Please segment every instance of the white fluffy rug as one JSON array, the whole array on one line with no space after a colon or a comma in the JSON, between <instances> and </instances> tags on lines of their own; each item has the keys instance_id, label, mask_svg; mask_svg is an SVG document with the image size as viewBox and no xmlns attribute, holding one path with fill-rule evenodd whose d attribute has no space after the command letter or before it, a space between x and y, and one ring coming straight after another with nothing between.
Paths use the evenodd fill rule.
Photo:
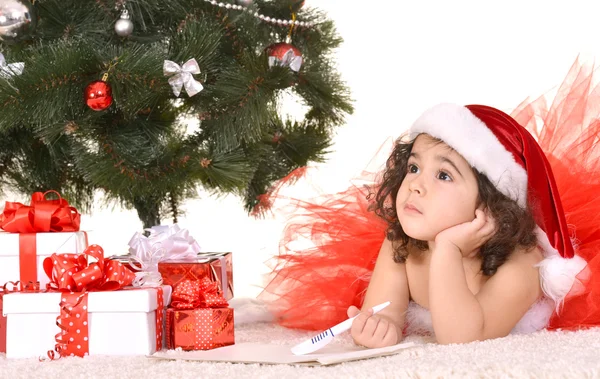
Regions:
<instances>
[{"instance_id":1,"label":"white fluffy rug","mask_svg":"<svg viewBox=\"0 0 600 379\"><path fill-rule=\"evenodd\" d=\"M551 332L543 331L530 335L510 336L505 338L461 345L437 345L422 338L412 337L407 340L418 343L415 347L402 351L397 355L347 363L325 367L306 367L282 365L258 365L156 360L143 357L109 357L65 358L52 362L39 362L35 359L19 360L8 360L0 354L0 378L128 378L143 379L174 378L246 378L250 377L271 378L312 378L335 377L351 378L372 377L395 377L426 378L431 377L484 378L507 377L530 378L600 378L600 328L590 330L575 332ZM266 342L274 344L291 346L302 341L313 333L285 329L270 323L246 323L250 320L256 320L260 314L251 307L236 308L236 342ZM331 343L352 344L347 332Z\"/></svg>"}]
</instances>

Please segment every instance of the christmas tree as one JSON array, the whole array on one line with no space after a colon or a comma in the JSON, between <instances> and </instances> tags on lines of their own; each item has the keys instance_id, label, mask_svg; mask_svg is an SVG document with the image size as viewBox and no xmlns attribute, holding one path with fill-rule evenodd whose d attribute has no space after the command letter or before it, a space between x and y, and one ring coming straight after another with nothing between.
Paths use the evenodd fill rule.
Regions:
<instances>
[{"instance_id":1,"label":"christmas tree","mask_svg":"<svg viewBox=\"0 0 600 379\"><path fill-rule=\"evenodd\" d=\"M311 161L323 161L333 133L352 109L348 91L336 70L332 54L342 41L324 13L298 0L228 0L220 1L197 0L0 0L0 188L26 195L36 191L56 190L84 212L90 210L97 192L127 208L135 208L145 227L156 225L167 216L176 219L183 199L197 197L199 187L216 194L235 194L241 196L249 213L262 210L261 200L278 180ZM293 93L307 110L301 121L282 116L281 98Z\"/></svg>"}]
</instances>

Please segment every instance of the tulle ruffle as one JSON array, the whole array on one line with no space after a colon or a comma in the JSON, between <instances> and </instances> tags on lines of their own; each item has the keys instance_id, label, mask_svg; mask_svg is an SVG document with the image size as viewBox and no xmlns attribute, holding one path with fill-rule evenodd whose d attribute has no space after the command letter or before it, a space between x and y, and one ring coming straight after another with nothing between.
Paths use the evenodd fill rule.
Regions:
<instances>
[{"instance_id":1,"label":"tulle ruffle","mask_svg":"<svg viewBox=\"0 0 600 379\"><path fill-rule=\"evenodd\" d=\"M295 200L287 210L293 217L286 226L280 247L280 255L272 259L273 278L260 295L260 299L267 302L277 321L285 327L313 330L325 329L347 318L346 311L350 305L361 306L379 250L385 236L386 224L372 212L368 211L371 188L363 181L364 186L353 186L345 192L308 201Z\"/></svg>"},{"instance_id":2,"label":"tulle ruffle","mask_svg":"<svg viewBox=\"0 0 600 379\"><path fill-rule=\"evenodd\" d=\"M553 170L576 253L587 261L587 266L577 277L576 283L552 317L549 324L550 329L573 329L600 325L600 176L600 87L594 81L594 68L590 65L585 65L575 62L563 83L558 89L553 102L548 106L544 97L531 101L524 101L511 115L535 136L548 158Z\"/></svg>"}]
</instances>

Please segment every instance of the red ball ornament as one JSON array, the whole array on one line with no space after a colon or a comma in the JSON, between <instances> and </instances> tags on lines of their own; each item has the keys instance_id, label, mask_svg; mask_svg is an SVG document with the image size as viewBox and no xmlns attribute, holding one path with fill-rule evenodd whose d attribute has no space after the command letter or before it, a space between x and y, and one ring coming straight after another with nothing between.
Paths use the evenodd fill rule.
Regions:
<instances>
[{"instance_id":1,"label":"red ball ornament","mask_svg":"<svg viewBox=\"0 0 600 379\"><path fill-rule=\"evenodd\" d=\"M281 42L283 43L278 43L268 46L266 50L268 57L268 62L270 68L276 65L287 67L296 72L300 70L303 60L300 50L291 44Z\"/></svg>"},{"instance_id":2,"label":"red ball ornament","mask_svg":"<svg viewBox=\"0 0 600 379\"><path fill-rule=\"evenodd\" d=\"M113 100L112 95L112 91L111 87L108 83L104 81L99 80L91 83L86 87L85 92L85 99L87 106L96 111L101 111L107 109L111 105Z\"/></svg>"}]
</instances>

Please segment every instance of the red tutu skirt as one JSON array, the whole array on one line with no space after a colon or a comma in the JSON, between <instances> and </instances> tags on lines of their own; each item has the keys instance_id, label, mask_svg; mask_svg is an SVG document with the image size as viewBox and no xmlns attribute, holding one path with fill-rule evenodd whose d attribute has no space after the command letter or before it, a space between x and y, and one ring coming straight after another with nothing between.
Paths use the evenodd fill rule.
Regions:
<instances>
[{"instance_id":1,"label":"red tutu skirt","mask_svg":"<svg viewBox=\"0 0 600 379\"><path fill-rule=\"evenodd\" d=\"M376 169L364 171L346 191L306 201L285 199L292 204L283 211L292 216L287 225L280 246L280 254L270 262L273 270L268 283L259 298L267 303L277 322L286 327L313 330L323 330L346 319L346 310L350 305L361 306L380 247L385 237L386 223L369 210L377 183L377 170L382 169L393 146L390 141L374 159ZM534 135L550 161L566 215L576 253L587 261L587 266L577 277L580 285L569 293L551 317L548 329L574 329L600 325L600 224L600 86L594 85L593 68L576 62L548 106L545 97L523 102L511 115ZM275 207L282 197L275 193Z\"/></svg>"}]
</instances>

